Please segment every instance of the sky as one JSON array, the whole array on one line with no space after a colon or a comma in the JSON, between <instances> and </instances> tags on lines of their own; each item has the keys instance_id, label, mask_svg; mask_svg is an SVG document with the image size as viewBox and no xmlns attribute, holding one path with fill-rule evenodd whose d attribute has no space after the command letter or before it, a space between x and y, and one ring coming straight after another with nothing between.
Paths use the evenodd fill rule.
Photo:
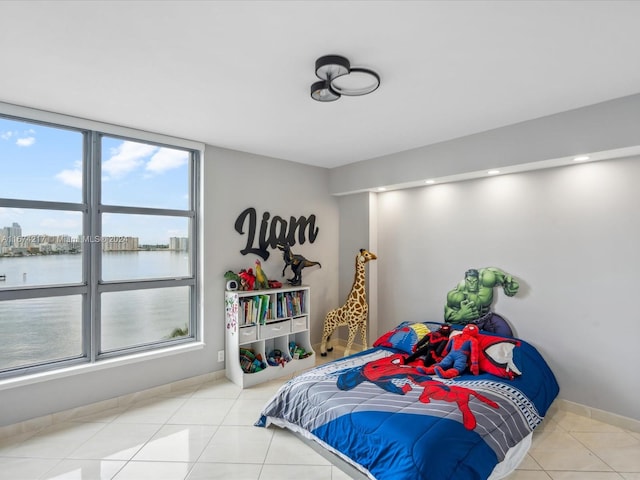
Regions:
<instances>
[{"instance_id":1,"label":"sky","mask_svg":"<svg viewBox=\"0 0 640 480\"><path fill-rule=\"evenodd\" d=\"M82 203L82 152L83 138L81 132L8 119L0 117L0 198ZM103 204L178 209L186 210L189 204L188 155L186 151L103 136L101 184ZM102 236L138 236L141 244L167 244L171 236L187 237L188 220L184 218L113 214L104 214ZM82 215L77 212L0 207L0 228L17 223L22 227L22 235L68 235L75 238L82 233Z\"/></svg>"}]
</instances>

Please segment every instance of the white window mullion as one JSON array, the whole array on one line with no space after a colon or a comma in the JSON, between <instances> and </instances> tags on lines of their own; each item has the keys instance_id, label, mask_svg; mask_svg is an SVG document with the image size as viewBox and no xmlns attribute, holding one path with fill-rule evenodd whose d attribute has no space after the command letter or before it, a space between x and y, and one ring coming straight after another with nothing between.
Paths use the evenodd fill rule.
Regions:
<instances>
[{"instance_id":1,"label":"white window mullion","mask_svg":"<svg viewBox=\"0 0 640 480\"><path fill-rule=\"evenodd\" d=\"M89 292L86 302L87 311L84 320L88 335L86 347L88 349L90 361L96 362L100 346L100 299L98 291L98 283L100 278L101 252L95 243L85 241L84 245L87 249L86 260L85 264L88 272ZM100 135L95 132L91 132L88 137L88 153L86 161L88 176L86 183L88 207L84 232L85 238L91 238L96 235L100 236L101 223L99 210L101 162Z\"/></svg>"}]
</instances>

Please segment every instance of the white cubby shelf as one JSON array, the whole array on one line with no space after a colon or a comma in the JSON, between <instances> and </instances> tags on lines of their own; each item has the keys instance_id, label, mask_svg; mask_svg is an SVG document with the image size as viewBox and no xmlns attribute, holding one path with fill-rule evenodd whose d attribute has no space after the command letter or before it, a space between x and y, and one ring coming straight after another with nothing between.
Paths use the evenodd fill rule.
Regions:
<instances>
[{"instance_id":1,"label":"white cubby shelf","mask_svg":"<svg viewBox=\"0 0 640 480\"><path fill-rule=\"evenodd\" d=\"M264 290L240 291L225 291L225 322L226 326L225 367L226 377L239 386L244 388L310 368L315 365L315 354L310 343L310 288L306 286L293 286ZM262 370L249 373L241 367L241 349L247 349L260 356L265 366ZM275 350L280 350L288 361L282 365L268 365L268 355ZM291 341L309 355L304 358L296 358L290 355L290 347Z\"/></svg>"}]
</instances>

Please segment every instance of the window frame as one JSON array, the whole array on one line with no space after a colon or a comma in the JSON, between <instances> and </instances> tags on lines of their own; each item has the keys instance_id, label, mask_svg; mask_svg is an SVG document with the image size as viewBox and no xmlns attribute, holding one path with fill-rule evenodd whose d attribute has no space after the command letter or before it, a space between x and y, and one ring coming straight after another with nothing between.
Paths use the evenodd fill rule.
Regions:
<instances>
[{"instance_id":1,"label":"window frame","mask_svg":"<svg viewBox=\"0 0 640 480\"><path fill-rule=\"evenodd\" d=\"M200 303L201 288L200 257L200 184L201 160L205 145L190 141L87 120L0 103L0 118L77 132L82 135L82 195L80 203L8 198L0 198L0 207L82 212L82 238L102 237L102 214L111 213L178 217L188 218L189 252L189 263L190 275L173 278L159 278L103 281L101 273L102 247L100 242L84 242L82 250L82 277L80 283L45 285L17 286L0 289L0 301L76 295L81 295L82 351L80 356L58 360L49 360L8 369L0 373L0 379L24 377L35 373L58 372L62 369L79 365L99 364L105 360L134 358L141 353L160 352L164 349L198 343L202 340ZM102 137L135 142L185 151L189 154L188 167L189 197L187 209L174 209L101 204ZM100 302L102 293L170 287L185 286L189 288L189 301L188 336L171 339L162 339L141 345L129 346L107 352L100 352L101 313Z\"/></svg>"}]
</instances>

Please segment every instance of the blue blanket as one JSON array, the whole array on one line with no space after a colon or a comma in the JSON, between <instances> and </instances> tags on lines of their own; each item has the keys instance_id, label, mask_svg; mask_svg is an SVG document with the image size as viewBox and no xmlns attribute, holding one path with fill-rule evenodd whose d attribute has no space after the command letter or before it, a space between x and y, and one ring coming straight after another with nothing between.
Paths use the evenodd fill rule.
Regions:
<instances>
[{"instance_id":1,"label":"blue blanket","mask_svg":"<svg viewBox=\"0 0 640 480\"><path fill-rule=\"evenodd\" d=\"M496 465L504 459L509 449L531 433L542 420L559 390L555 377L537 349L519 339L518 366L522 374L512 380L489 374L472 375L467 374L448 380L425 375L423 368L404 365L402 361L407 355L391 348L378 347L320 366L287 382L266 405L256 425L265 427L272 423L290 428L316 441L338 454L370 477L380 480L459 480L487 479Z\"/></svg>"}]
</instances>

